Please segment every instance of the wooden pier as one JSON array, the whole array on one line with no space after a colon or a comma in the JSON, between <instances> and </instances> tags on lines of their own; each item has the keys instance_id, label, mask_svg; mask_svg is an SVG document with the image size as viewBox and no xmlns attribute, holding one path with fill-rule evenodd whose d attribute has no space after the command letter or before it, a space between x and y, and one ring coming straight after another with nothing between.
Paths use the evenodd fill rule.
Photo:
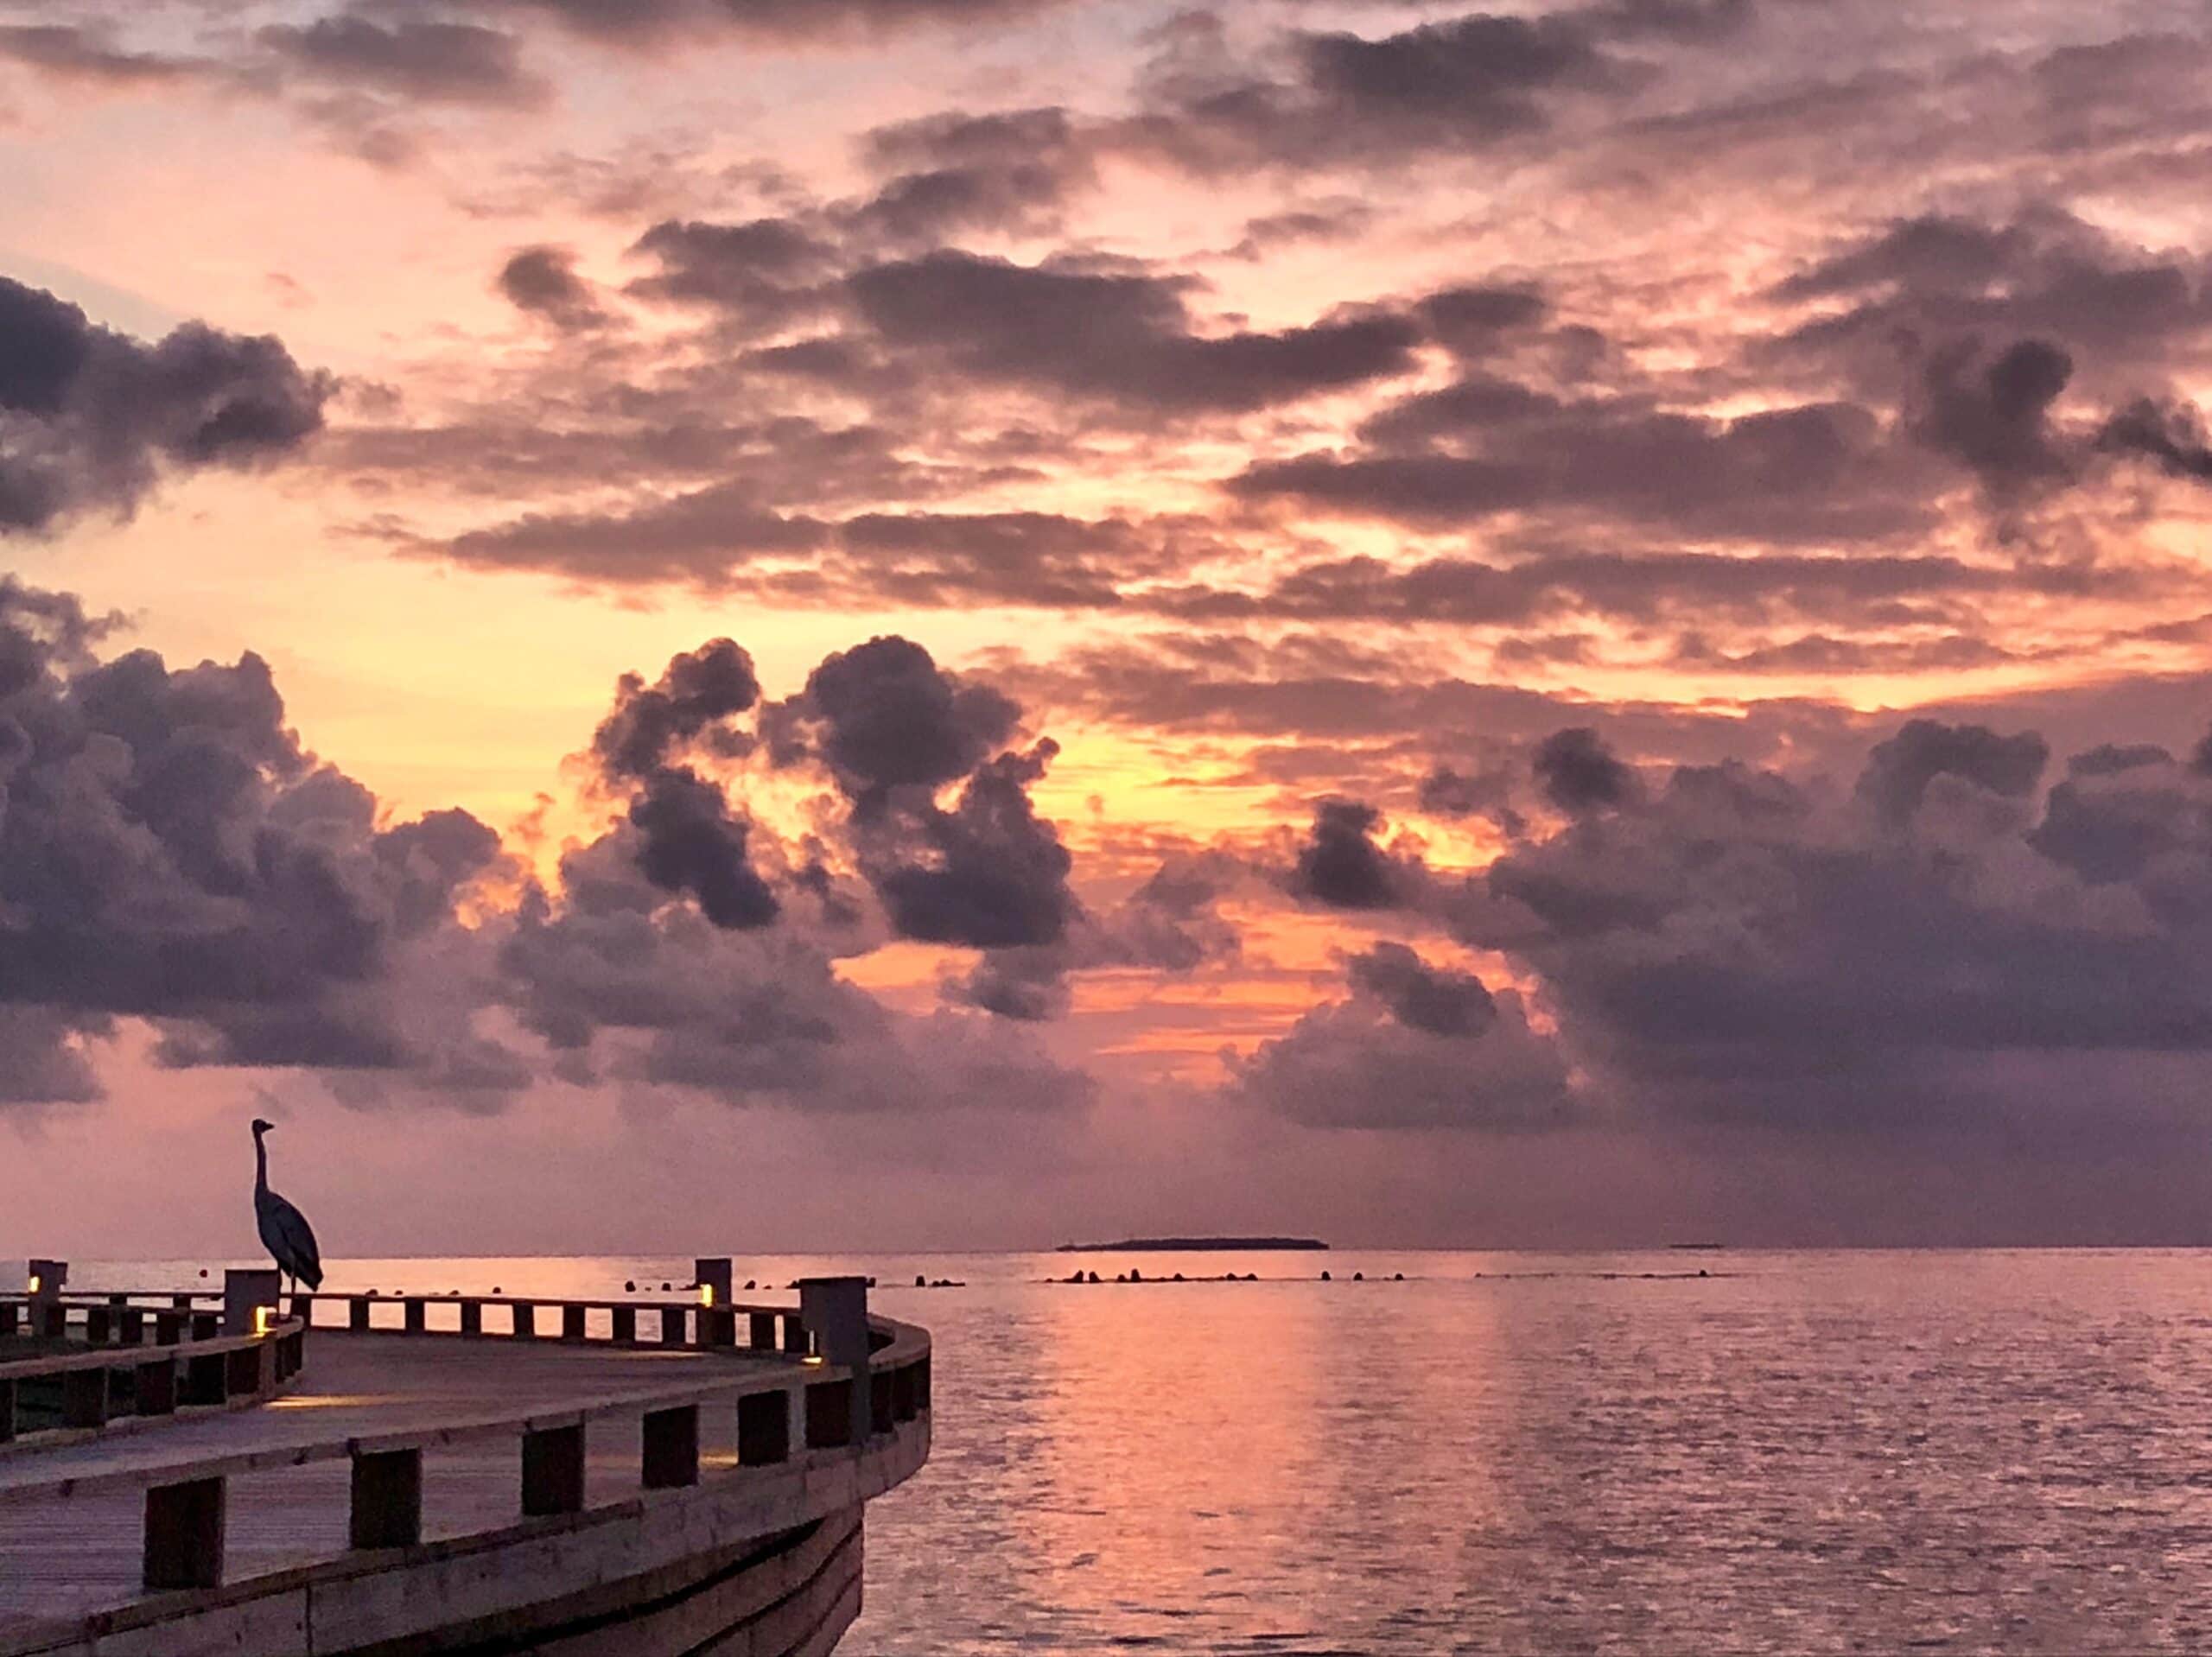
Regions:
<instances>
[{"instance_id":1,"label":"wooden pier","mask_svg":"<svg viewBox=\"0 0 2212 1657\"><path fill-rule=\"evenodd\" d=\"M94 1376L67 1384L78 1416L10 1417L0 1429L0 1657L190 1657L203 1651L282 1657L525 1651L578 1657L709 1652L770 1657L829 1652L860 1609L863 1503L918 1470L929 1451L930 1352L925 1330L868 1315L860 1279L803 1284L799 1306L729 1303L727 1263L701 1261L706 1286L698 1302L309 1296L212 1316L200 1295L0 1298L0 1325L65 1331L67 1350L0 1366L0 1398L22 1394L35 1374Z\"/></svg>"}]
</instances>

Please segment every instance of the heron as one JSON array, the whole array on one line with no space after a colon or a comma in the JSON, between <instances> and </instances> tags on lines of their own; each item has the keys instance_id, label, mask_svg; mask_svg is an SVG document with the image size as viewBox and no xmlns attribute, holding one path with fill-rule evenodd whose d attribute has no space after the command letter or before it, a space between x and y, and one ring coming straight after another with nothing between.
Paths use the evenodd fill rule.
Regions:
<instances>
[{"instance_id":1,"label":"heron","mask_svg":"<svg viewBox=\"0 0 2212 1657\"><path fill-rule=\"evenodd\" d=\"M295 1291L303 1282L310 1292L319 1290L323 1276L317 1242L307 1219L295 1205L270 1189L267 1174L267 1155L264 1136L275 1124L257 1117L251 1125L257 1155L257 1176L254 1197L257 1229L261 1241L279 1267L292 1279Z\"/></svg>"}]
</instances>

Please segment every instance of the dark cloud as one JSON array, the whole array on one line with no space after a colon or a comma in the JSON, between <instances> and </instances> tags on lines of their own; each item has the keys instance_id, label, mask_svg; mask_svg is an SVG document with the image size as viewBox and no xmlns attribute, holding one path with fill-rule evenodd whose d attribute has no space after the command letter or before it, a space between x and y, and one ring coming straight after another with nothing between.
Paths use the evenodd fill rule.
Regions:
<instances>
[{"instance_id":1,"label":"dark cloud","mask_svg":"<svg viewBox=\"0 0 2212 1657\"><path fill-rule=\"evenodd\" d=\"M632 283L630 291L643 298L717 308L734 327L748 334L768 334L828 308L833 297L829 283L840 268L841 251L821 227L799 218L765 218L732 224L670 219L650 227L631 251L655 260L659 272Z\"/></svg>"},{"instance_id":2,"label":"dark cloud","mask_svg":"<svg viewBox=\"0 0 2212 1657\"><path fill-rule=\"evenodd\" d=\"M82 1094L80 1057L63 1032L104 1035L118 1015L152 1020L161 1063L279 1064L429 1074L450 1067L458 1051L486 1045L468 1027L466 993L435 1005L408 976L452 950L459 895L498 860L497 836L462 812L442 812L380 829L369 791L312 759L283 723L283 703L260 657L174 670L146 650L99 662L86 650L101 631L67 600L0 585L0 1005L19 1011L11 1028L48 1032L47 1058L31 1070L63 1098Z\"/></svg>"},{"instance_id":3,"label":"dark cloud","mask_svg":"<svg viewBox=\"0 0 2212 1657\"><path fill-rule=\"evenodd\" d=\"M1067 883L1073 862L1051 823L1037 818L1026 790L1041 778L1058 747L1047 739L1026 753L1005 753L976 767L950 811L915 804L905 856L893 862L876 853L868 872L895 930L904 937L988 949L1049 944L1063 936L1077 906Z\"/></svg>"},{"instance_id":4,"label":"dark cloud","mask_svg":"<svg viewBox=\"0 0 2212 1657\"><path fill-rule=\"evenodd\" d=\"M2112 416L2101 432L2099 446L2107 452L2149 459L2170 475L2202 482L2212 482L2212 446L2209 446L2202 415L2193 404L2141 398Z\"/></svg>"},{"instance_id":5,"label":"dark cloud","mask_svg":"<svg viewBox=\"0 0 2212 1657\"><path fill-rule=\"evenodd\" d=\"M2072 378L2073 361L2066 352L2046 340L2018 341L1985 362L1970 346L1936 352L1928 365L1924 384L1925 403L1918 418L1923 441L1967 464L2001 498L2037 481L2063 477L2069 469L2050 429L2050 409Z\"/></svg>"},{"instance_id":6,"label":"dark cloud","mask_svg":"<svg viewBox=\"0 0 2212 1657\"><path fill-rule=\"evenodd\" d=\"M261 464L296 448L321 428L324 405L335 388L328 376L303 371L274 336L236 336L191 321L150 346L91 323L81 309L44 291L0 277L0 530L46 530L75 512L101 510L127 515L167 472Z\"/></svg>"},{"instance_id":7,"label":"dark cloud","mask_svg":"<svg viewBox=\"0 0 2212 1657\"><path fill-rule=\"evenodd\" d=\"M1013 385L1159 414L1247 411L1403 372L1412 367L1416 330L1402 317L1368 314L1268 333L1198 333L1187 310L1187 282L1153 275L1082 270L1055 264L1032 266L943 250L923 257L869 265L848 278L849 291L863 321L885 343L977 381Z\"/></svg>"},{"instance_id":8,"label":"dark cloud","mask_svg":"<svg viewBox=\"0 0 2212 1657\"><path fill-rule=\"evenodd\" d=\"M1460 1038L1480 1037L1497 1019L1497 1006L1486 987L1471 974L1429 968L1410 947L1386 941L1351 959L1347 971L1352 986L1380 1000L1401 1025L1436 1036Z\"/></svg>"},{"instance_id":9,"label":"dark cloud","mask_svg":"<svg viewBox=\"0 0 2212 1657\"><path fill-rule=\"evenodd\" d=\"M1650 80L1652 66L1623 47L1634 41L1701 43L1722 38L1750 14L1746 4L1599 5L1532 16L1472 11L1375 38L1347 32L1296 31L1288 39L1287 73L1259 76L1224 47L1217 24L1198 13L1166 35L1166 50L1151 71L1147 110L1127 124L1120 142L1208 174L1264 168L1376 166L1427 155L1467 152L1544 132L1564 102L1578 95L1624 95Z\"/></svg>"},{"instance_id":10,"label":"dark cloud","mask_svg":"<svg viewBox=\"0 0 2212 1657\"><path fill-rule=\"evenodd\" d=\"M0 25L0 56L65 79L115 86L142 86L185 79L205 73L213 67L202 60L124 49L99 31L71 24Z\"/></svg>"},{"instance_id":11,"label":"dark cloud","mask_svg":"<svg viewBox=\"0 0 2212 1657\"><path fill-rule=\"evenodd\" d=\"M1060 0L811 0L802 5L782 0L465 0L483 10L501 15L527 10L551 16L580 35L613 45L656 46L690 34L731 31L762 40L798 44L823 40L890 35L919 28L969 26L1015 22L1058 4Z\"/></svg>"},{"instance_id":12,"label":"dark cloud","mask_svg":"<svg viewBox=\"0 0 2212 1657\"><path fill-rule=\"evenodd\" d=\"M274 24L257 30L255 39L296 72L340 86L361 87L423 101L503 105L531 105L544 98L548 88L524 69L518 40L497 29L449 21L406 19L387 22L358 10L319 18L308 25Z\"/></svg>"},{"instance_id":13,"label":"dark cloud","mask_svg":"<svg viewBox=\"0 0 2212 1657\"><path fill-rule=\"evenodd\" d=\"M1873 749L1850 793L1735 764L1678 767L1664 787L1616 813L1571 821L1548 837L1514 847L1470 887L1455 924L1471 941L1504 949L1541 978L1563 1044L1603 1084L1641 1110L1878 1133L1939 1123L2044 1133L2067 1110L2136 1111L2129 1068L2145 1054L2212 1056L2212 1005L2191 965L2212 923L2212 797L2203 779L2142 749L2100 751L2055 787L2039 816L2033 795L2047 750L2041 735L1916 720ZM2041 1072L2008 1061L2037 1055Z\"/></svg>"},{"instance_id":14,"label":"dark cloud","mask_svg":"<svg viewBox=\"0 0 2212 1657\"><path fill-rule=\"evenodd\" d=\"M594 735L593 753L612 778L644 779L663 766L673 752L713 732L720 752L732 752L731 733L721 723L752 708L760 697L759 682L749 654L728 638L720 638L671 659L658 683L647 688L640 676L626 673L619 682L614 709Z\"/></svg>"},{"instance_id":15,"label":"dark cloud","mask_svg":"<svg viewBox=\"0 0 2212 1657\"><path fill-rule=\"evenodd\" d=\"M656 769L630 807L629 822L639 832L638 861L641 872L659 889L690 894L709 922L723 929L767 926L778 917L781 907L772 891L747 860L750 822L733 813L725 792L684 766Z\"/></svg>"},{"instance_id":16,"label":"dark cloud","mask_svg":"<svg viewBox=\"0 0 2212 1657\"><path fill-rule=\"evenodd\" d=\"M880 637L826 658L809 676L801 696L782 706L778 717L803 740L800 750L815 752L863 816L880 813L896 790L934 790L973 771L1014 733L1020 710L1011 700L989 686L966 681L938 669L926 650L900 637Z\"/></svg>"},{"instance_id":17,"label":"dark cloud","mask_svg":"<svg viewBox=\"0 0 2212 1657\"><path fill-rule=\"evenodd\" d=\"M496 280L499 291L515 306L566 331L602 327L609 320L588 283L575 274L573 254L566 249L544 244L518 250L502 267Z\"/></svg>"},{"instance_id":18,"label":"dark cloud","mask_svg":"<svg viewBox=\"0 0 2212 1657\"><path fill-rule=\"evenodd\" d=\"M760 689L749 654L725 638L672 658L657 683L648 688L639 675L627 673L619 681L614 708L594 736L592 754L607 782L630 795L628 814L637 867L657 889L690 896L712 924L730 930L763 927L777 920L782 905L747 858L753 824L732 806L727 790L674 756L696 746L722 757L740 757L751 750L753 737L728 722L756 705Z\"/></svg>"},{"instance_id":19,"label":"dark cloud","mask_svg":"<svg viewBox=\"0 0 2212 1657\"><path fill-rule=\"evenodd\" d=\"M2049 757L2044 741L2031 731L2006 737L1981 726L1948 725L1925 718L1906 721L1897 734L1873 747L1857 785L1857 793L1882 822L1896 827L1907 822L1919 808L1930 784L1940 776L1957 777L2005 799L2022 800L2034 791Z\"/></svg>"},{"instance_id":20,"label":"dark cloud","mask_svg":"<svg viewBox=\"0 0 2212 1657\"><path fill-rule=\"evenodd\" d=\"M1518 995L1508 991L1494 996L1471 975L1433 968L1406 946L1386 943L1350 961L1351 999L1325 1004L1302 1016L1286 1036L1267 1042L1236 1068L1235 1086L1245 1096L1295 1121L1317 1127L1525 1132L1570 1126L1588 1113L1571 1087L1566 1064L1553 1043L1530 1027Z\"/></svg>"},{"instance_id":21,"label":"dark cloud","mask_svg":"<svg viewBox=\"0 0 2212 1657\"><path fill-rule=\"evenodd\" d=\"M931 244L976 230L1033 235L1056 228L1059 210L1071 196L1096 184L1091 136L1065 109L1037 108L979 116L954 111L874 130L862 142L863 156L876 171L888 175L872 198L843 214L849 231L873 244Z\"/></svg>"},{"instance_id":22,"label":"dark cloud","mask_svg":"<svg viewBox=\"0 0 2212 1657\"><path fill-rule=\"evenodd\" d=\"M1557 730L1537 745L1531 763L1542 795L1552 805L1575 816L1618 807L1636 797L1637 778L1635 771L1612 753L1592 727L1577 727Z\"/></svg>"},{"instance_id":23,"label":"dark cloud","mask_svg":"<svg viewBox=\"0 0 2212 1657\"><path fill-rule=\"evenodd\" d=\"M1317 804L1306 840L1300 848L1287 879L1287 889L1296 896L1332 909L1382 910L1403 905L1413 899L1421 872L1418 861L1396 856L1376 843L1375 836L1384 827L1382 815L1376 808L1353 799L1328 799Z\"/></svg>"}]
</instances>

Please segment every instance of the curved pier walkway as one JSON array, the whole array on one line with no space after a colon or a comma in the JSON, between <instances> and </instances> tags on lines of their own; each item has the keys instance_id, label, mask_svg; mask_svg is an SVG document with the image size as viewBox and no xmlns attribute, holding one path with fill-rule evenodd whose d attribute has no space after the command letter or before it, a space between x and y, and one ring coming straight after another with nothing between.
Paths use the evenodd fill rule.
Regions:
<instances>
[{"instance_id":1,"label":"curved pier walkway","mask_svg":"<svg viewBox=\"0 0 2212 1657\"><path fill-rule=\"evenodd\" d=\"M518 1639L548 1651L738 1650L826 1652L859 1608L861 1504L916 1470L928 1453L928 1347L924 1331L868 1316L857 1292L806 1324L796 1308L492 1301L401 1303L302 1296L292 1312L313 1319L298 1374L258 1405L0 1448L0 1654L178 1654L205 1649L285 1654L496 1648ZM675 1630L622 1629L639 1606L656 1607ZM788 1614L779 1635L741 1630L780 1605ZM213 1563L206 1551L213 1491Z\"/></svg>"}]
</instances>

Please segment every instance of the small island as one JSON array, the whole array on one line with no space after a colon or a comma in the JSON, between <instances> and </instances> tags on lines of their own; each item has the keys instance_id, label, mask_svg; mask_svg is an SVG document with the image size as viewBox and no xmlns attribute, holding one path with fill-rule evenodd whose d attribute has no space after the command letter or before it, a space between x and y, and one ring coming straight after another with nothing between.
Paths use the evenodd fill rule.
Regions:
<instances>
[{"instance_id":1,"label":"small island","mask_svg":"<svg viewBox=\"0 0 2212 1657\"><path fill-rule=\"evenodd\" d=\"M1109 1242L1065 1243L1055 1251L1064 1253L1325 1251L1330 1246L1325 1241L1313 1238L1253 1236L1135 1238Z\"/></svg>"}]
</instances>

